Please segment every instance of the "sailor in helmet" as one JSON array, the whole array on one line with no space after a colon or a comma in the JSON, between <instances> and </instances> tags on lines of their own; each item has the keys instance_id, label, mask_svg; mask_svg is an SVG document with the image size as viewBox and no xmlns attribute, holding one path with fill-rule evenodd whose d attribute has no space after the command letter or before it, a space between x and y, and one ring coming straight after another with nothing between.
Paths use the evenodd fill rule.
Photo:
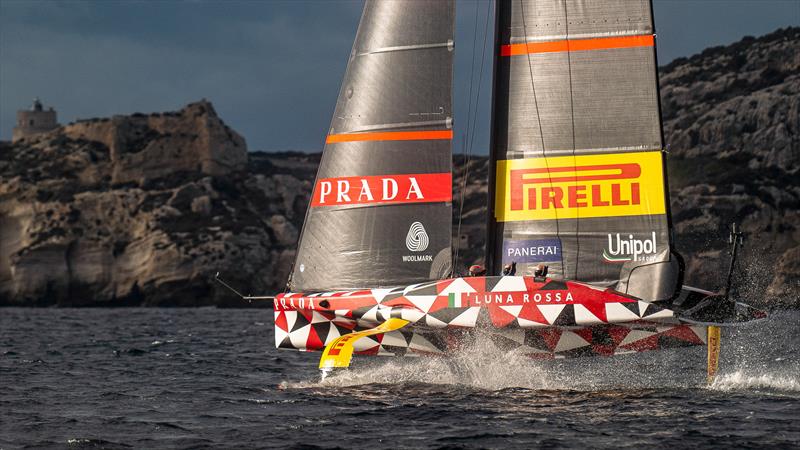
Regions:
<instances>
[{"instance_id":1,"label":"sailor in helmet","mask_svg":"<svg viewBox=\"0 0 800 450\"><path fill-rule=\"evenodd\" d=\"M479 265L473 265L469 267L469 276L472 277L483 276L486 274L486 270L483 266Z\"/></svg>"}]
</instances>

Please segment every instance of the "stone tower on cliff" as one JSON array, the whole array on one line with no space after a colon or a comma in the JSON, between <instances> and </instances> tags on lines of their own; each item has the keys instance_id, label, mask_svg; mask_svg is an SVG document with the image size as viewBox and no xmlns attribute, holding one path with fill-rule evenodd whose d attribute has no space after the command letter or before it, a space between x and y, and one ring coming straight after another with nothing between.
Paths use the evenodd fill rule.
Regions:
<instances>
[{"instance_id":1,"label":"stone tower on cliff","mask_svg":"<svg viewBox=\"0 0 800 450\"><path fill-rule=\"evenodd\" d=\"M17 124L13 129L12 138L12 142L16 142L24 138L36 135L37 134L49 131L60 126L57 122L56 111L51 107L44 111L42 104L37 97L29 110L21 110L17 111Z\"/></svg>"}]
</instances>

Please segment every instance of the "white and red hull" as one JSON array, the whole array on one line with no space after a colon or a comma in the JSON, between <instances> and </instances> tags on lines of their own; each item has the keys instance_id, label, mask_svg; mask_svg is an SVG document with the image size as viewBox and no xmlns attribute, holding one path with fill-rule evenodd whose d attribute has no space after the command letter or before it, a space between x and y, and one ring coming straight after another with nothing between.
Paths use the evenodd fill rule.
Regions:
<instances>
[{"instance_id":1,"label":"white and red hull","mask_svg":"<svg viewBox=\"0 0 800 450\"><path fill-rule=\"evenodd\" d=\"M488 333L499 348L518 349L531 357L547 358L619 354L682 346L705 345L707 327L682 323L673 311L609 289L598 288L584 283L516 276L455 278L397 288L315 293L311 294L293 293L279 294L275 300L276 347L318 352L337 337L357 331L373 328L391 318L400 318L411 322L405 328L357 340L355 347L356 354L405 355L410 353L445 354L455 349L477 329Z\"/></svg>"}]
</instances>

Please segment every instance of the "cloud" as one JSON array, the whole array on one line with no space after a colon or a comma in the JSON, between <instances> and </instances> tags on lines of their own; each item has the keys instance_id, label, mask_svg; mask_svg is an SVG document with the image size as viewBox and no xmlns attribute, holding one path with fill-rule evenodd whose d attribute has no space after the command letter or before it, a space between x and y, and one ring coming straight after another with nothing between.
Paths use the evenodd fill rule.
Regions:
<instances>
[{"instance_id":1,"label":"cloud","mask_svg":"<svg viewBox=\"0 0 800 450\"><path fill-rule=\"evenodd\" d=\"M0 53L3 63L0 67L0 129L3 138L8 138L16 109L28 106L32 97L38 96L59 110L61 123L81 118L125 113L170 110L204 97L212 100L225 120L249 139L251 148L283 148L320 149L335 101L341 76L330 76L344 71L358 18L350 18L346 27L318 19L309 21L293 11L272 11L254 18L231 15L215 20L218 4L211 4L204 22L177 26L168 33L160 28L145 37L142 33L116 32L104 25L89 33L78 25L86 19L83 12L70 11L68 18L47 19L57 13L46 7L40 23L29 20L26 7L18 11L19 20L2 23ZM320 27L311 32L308 22Z\"/></svg>"},{"instance_id":2,"label":"cloud","mask_svg":"<svg viewBox=\"0 0 800 450\"><path fill-rule=\"evenodd\" d=\"M223 119L247 138L250 149L280 149L320 150L331 117L360 16L362 1L215 1L169 2L24 1L4 0L0 2L0 138L9 140L16 110L28 106L35 95L58 109L61 123L81 118L176 109L201 97L213 101ZM746 2L731 0L707 1L655 1L660 63L700 51L707 46L732 42L747 34L760 35L781 26L800 23L800 10L796 2L769 0ZM482 34L487 2L457 0L456 76L454 86L456 151L461 151L466 123L475 11L479 11L478 28ZM488 150L491 55L486 56L474 151L484 153Z\"/></svg>"}]
</instances>

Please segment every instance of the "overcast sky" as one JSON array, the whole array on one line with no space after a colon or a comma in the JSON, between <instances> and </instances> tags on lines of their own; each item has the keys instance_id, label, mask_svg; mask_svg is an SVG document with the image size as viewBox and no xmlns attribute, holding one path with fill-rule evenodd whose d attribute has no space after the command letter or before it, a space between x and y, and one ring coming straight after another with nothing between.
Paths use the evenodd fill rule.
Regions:
<instances>
[{"instance_id":1,"label":"overcast sky","mask_svg":"<svg viewBox=\"0 0 800 450\"><path fill-rule=\"evenodd\" d=\"M17 109L27 108L35 95L58 110L60 122L119 114L175 110L192 101L204 98L211 100L222 118L246 139L250 150L321 150L360 15L362 0L212 1L36 1L0 0L0 139L9 140ZM761 35L781 27L800 25L800 0L655 0L659 61L663 64L681 56L689 56L709 46L731 43L746 35ZM480 49L487 4L486 0L457 0L455 111L456 152L461 150L461 137L465 131L473 32L477 10L480 33L477 45ZM485 72L474 151L485 154L488 143L489 71Z\"/></svg>"}]
</instances>

